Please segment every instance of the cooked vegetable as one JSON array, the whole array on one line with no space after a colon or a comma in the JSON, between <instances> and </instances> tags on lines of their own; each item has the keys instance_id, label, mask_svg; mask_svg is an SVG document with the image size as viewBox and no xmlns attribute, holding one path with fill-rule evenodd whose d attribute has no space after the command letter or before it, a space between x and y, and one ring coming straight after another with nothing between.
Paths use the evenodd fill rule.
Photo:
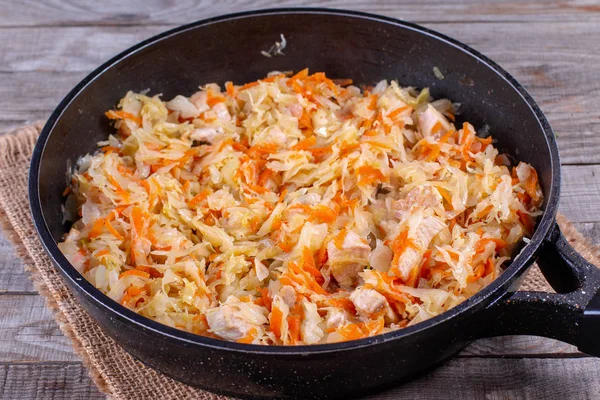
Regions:
<instances>
[{"instance_id":1,"label":"cooked vegetable","mask_svg":"<svg viewBox=\"0 0 600 400\"><path fill-rule=\"evenodd\" d=\"M543 198L535 169L523 162L511 168L510 159L493 148L492 137L480 138L468 121L456 127L454 105L448 100L431 101L429 91L401 87L395 82L384 81L362 91L348 79L332 81L322 73L309 74L307 68L291 76L276 72L261 80L240 85L227 82L223 88L210 83L188 98L180 95L167 102L158 97L129 92L106 116L113 121L118 133L100 144L98 153L81 158L66 194L81 216L59 246L71 263L93 284L116 301L149 318L197 334L246 343L273 345L315 344L357 339L405 327L439 314L464 301L494 280L524 238L531 237Z\"/></svg>"}]
</instances>

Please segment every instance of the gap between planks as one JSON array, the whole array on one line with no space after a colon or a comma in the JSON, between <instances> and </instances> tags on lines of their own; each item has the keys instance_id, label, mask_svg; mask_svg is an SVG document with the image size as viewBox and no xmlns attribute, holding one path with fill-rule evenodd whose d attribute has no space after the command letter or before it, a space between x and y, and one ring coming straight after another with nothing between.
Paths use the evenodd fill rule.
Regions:
<instances>
[{"instance_id":1,"label":"gap between planks","mask_svg":"<svg viewBox=\"0 0 600 400\"><path fill-rule=\"evenodd\" d=\"M92 26L96 25L109 26L147 26L157 24L179 25L193 21L230 13L272 7L299 7L306 6L350 9L360 11L383 14L391 17L423 23L434 22L505 23L509 22L532 23L544 23L562 21L579 21L597 18L600 7L581 1L549 1L541 2L497 1L492 3L480 0L458 1L402 1L392 2L381 0L366 2L358 0L331 0L327 1L293 0L282 0L275 3L271 0L244 0L221 2L206 0L186 0L175 2L135 0L115 3L108 7L104 1L85 4L62 0L40 0L33 2L24 2L16 0L6 0L4 6L4 18L0 22L0 26L37 26L41 24L52 27L68 25L77 26Z\"/></svg>"},{"instance_id":2,"label":"gap between planks","mask_svg":"<svg viewBox=\"0 0 600 400\"><path fill-rule=\"evenodd\" d=\"M597 372L600 367L600 359L590 358L577 360L571 359L559 359L545 360L528 358L524 359L482 359L454 358L421 377L372 394L364 398L368 400L421 400L439 398L458 400L485 399L490 400L521 399L597 399L600 395L600 382L597 378ZM16 364L0 365L0 397L11 399L39 398L66 399L100 399L104 398L93 385L84 367L80 364L43 363L45 364Z\"/></svg>"},{"instance_id":3,"label":"gap between planks","mask_svg":"<svg viewBox=\"0 0 600 400\"><path fill-rule=\"evenodd\" d=\"M596 77L600 63L600 13L597 21L565 22L536 26L525 24L472 25L467 22L450 25L434 23L426 25L474 46L511 73L529 90L547 116L556 134L563 162L570 165L588 165L600 163L600 143L597 139L600 127L600 97L594 95L600 90L600 82ZM0 125L7 125L3 130L15 127L15 122L46 118L67 92L89 72L113 55L142 40L167 29L167 25L155 27L135 27L25 28L0 31L5 40L0 41L0 72L0 76L5 94L0 100ZM262 44L257 44L257 52Z\"/></svg>"}]
</instances>

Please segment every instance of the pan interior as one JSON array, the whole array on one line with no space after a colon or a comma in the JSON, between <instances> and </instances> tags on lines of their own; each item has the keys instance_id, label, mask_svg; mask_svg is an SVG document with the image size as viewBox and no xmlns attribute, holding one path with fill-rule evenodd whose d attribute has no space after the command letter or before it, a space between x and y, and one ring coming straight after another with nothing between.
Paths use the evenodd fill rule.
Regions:
<instances>
[{"instance_id":1,"label":"pan interior","mask_svg":"<svg viewBox=\"0 0 600 400\"><path fill-rule=\"evenodd\" d=\"M63 195L67 166L76 162L79 157L96 150L96 142L103 140L113 131L104 115L128 90L139 91L149 89L150 94L162 93L164 99L170 99L178 94L190 95L201 85L212 82L224 84L227 80L239 84L259 79L271 71L297 71L307 66L312 72L325 71L330 78L352 78L356 84L373 85L382 79L397 80L402 86L429 87L434 98L447 98L461 104L458 123L467 119L478 130L488 130L497 140L496 145L500 150L532 165L538 171L547 207L553 185L553 164L555 145L544 130L550 128L540 123L535 110L505 77L491 69L487 62L460 47L412 26L352 13L296 10L287 13L273 12L235 17L187 27L174 34L168 34L124 55L97 75L92 75L82 89L73 93L69 103L55 112L56 121L45 128L48 134L39 165L38 187L42 217L53 240L59 242L68 228L63 222ZM267 57L261 54L279 40L282 33L288 43L283 56ZM46 244L53 253L59 252L54 243ZM444 79L436 77L434 67L442 72ZM553 210L546 225L553 219Z\"/></svg>"}]
</instances>

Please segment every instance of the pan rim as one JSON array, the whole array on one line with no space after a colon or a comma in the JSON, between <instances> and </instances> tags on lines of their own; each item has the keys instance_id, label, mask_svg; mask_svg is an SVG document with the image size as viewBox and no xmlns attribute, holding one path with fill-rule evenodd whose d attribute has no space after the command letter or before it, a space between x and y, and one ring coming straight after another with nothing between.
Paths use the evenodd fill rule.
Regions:
<instances>
[{"instance_id":1,"label":"pan rim","mask_svg":"<svg viewBox=\"0 0 600 400\"><path fill-rule=\"evenodd\" d=\"M272 8L222 15L180 26L147 39L114 56L84 78L67 94L50 116L41 133L32 154L29 176L29 198L34 224L46 252L65 277L83 294L98 307L142 329L178 342L226 351L273 355L302 355L323 354L372 346L418 334L436 325L476 311L477 306L490 299L492 304L507 293L508 288L528 267L554 224L560 189L560 162L558 149L552 129L538 105L524 88L507 72L493 61L469 46L442 34L406 21L364 12L325 8L300 7L296 8ZM142 316L111 299L91 284L71 265L60 251L48 228L42 212L39 190L39 174L43 152L58 120L74 98L98 77L122 61L142 50L172 36L213 24L245 18L263 17L278 14L323 14L369 20L392 25L419 33L453 47L484 64L491 72L496 74L517 92L535 116L540 128L545 135L550 155L551 184L544 213L531 240L505 271L489 285L462 303L435 317L412 326L372 337L339 343L295 346L243 344L205 337L173 328Z\"/></svg>"}]
</instances>

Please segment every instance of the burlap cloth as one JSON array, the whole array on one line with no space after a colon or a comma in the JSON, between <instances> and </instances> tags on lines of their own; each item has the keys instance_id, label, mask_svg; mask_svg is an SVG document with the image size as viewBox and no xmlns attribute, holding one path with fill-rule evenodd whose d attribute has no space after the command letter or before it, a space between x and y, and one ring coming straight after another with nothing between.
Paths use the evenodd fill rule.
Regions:
<instances>
[{"instance_id":1,"label":"burlap cloth","mask_svg":"<svg viewBox=\"0 0 600 400\"><path fill-rule=\"evenodd\" d=\"M0 217L5 236L13 242L38 291L46 300L48 307L52 309L63 333L71 339L76 352L80 355L92 378L99 389L112 399L227 399L224 397L190 387L163 375L137 361L108 337L78 303L45 253L35 231L30 214L27 190L28 169L32 150L42 126L40 122L0 136ZM563 232L576 250L596 265L600 265L600 252L585 239L563 216L559 215L558 220ZM551 290L538 268L533 266L521 289L547 291Z\"/></svg>"}]
</instances>

